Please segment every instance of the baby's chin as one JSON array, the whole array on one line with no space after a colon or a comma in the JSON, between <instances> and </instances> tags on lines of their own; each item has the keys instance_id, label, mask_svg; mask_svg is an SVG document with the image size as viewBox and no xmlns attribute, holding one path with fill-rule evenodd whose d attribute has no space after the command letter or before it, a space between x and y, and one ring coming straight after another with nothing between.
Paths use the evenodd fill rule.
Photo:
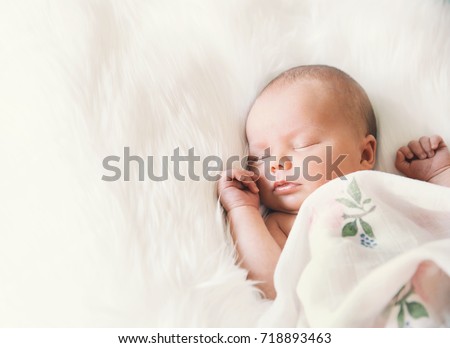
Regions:
<instances>
[{"instance_id":1,"label":"baby's chin","mask_svg":"<svg viewBox=\"0 0 450 348\"><path fill-rule=\"evenodd\" d=\"M275 211L281 212L287 214L297 215L300 208L299 208L295 210L283 209L277 210Z\"/></svg>"},{"instance_id":2,"label":"baby's chin","mask_svg":"<svg viewBox=\"0 0 450 348\"><path fill-rule=\"evenodd\" d=\"M262 202L266 207L275 212L280 212L288 214L298 214L298 212L303 202L303 200L296 202L281 204L273 204L273 202L268 203Z\"/></svg>"},{"instance_id":3,"label":"baby's chin","mask_svg":"<svg viewBox=\"0 0 450 348\"><path fill-rule=\"evenodd\" d=\"M264 205L272 210L289 214L297 214L306 198L309 196L309 192L299 191L292 194L286 196L270 197L276 199L271 199L267 202L261 201Z\"/></svg>"}]
</instances>

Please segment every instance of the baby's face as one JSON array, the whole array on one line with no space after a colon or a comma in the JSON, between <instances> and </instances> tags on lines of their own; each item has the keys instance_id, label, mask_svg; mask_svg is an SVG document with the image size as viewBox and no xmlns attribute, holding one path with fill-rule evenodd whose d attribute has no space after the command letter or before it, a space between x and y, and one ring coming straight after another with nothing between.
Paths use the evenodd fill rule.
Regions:
<instances>
[{"instance_id":1,"label":"baby's face","mask_svg":"<svg viewBox=\"0 0 450 348\"><path fill-rule=\"evenodd\" d=\"M246 127L247 138L249 143L249 154L260 159L256 162L249 161L250 169L258 169L260 177L257 181L262 203L267 207L277 211L296 214L304 200L315 190L326 182L339 176L363 169L371 169L372 166L361 160L365 138L343 113L343 108L336 100L334 92L319 81L310 80L292 83L288 85L272 87L258 98L250 111ZM270 160L266 159L268 153L275 158Z\"/></svg>"}]
</instances>

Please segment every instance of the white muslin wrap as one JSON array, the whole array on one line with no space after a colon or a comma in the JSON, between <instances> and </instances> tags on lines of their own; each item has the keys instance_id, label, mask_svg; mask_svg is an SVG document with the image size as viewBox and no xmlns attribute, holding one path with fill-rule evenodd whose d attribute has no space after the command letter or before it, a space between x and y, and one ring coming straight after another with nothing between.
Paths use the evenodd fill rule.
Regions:
<instances>
[{"instance_id":1,"label":"white muslin wrap","mask_svg":"<svg viewBox=\"0 0 450 348\"><path fill-rule=\"evenodd\" d=\"M450 326L450 189L436 185L376 171L362 171L346 176L347 180L336 179L321 187L309 197L302 206L294 224L276 270L275 279L277 298L270 309L260 320L261 326L342 327L435 327Z\"/></svg>"}]
</instances>

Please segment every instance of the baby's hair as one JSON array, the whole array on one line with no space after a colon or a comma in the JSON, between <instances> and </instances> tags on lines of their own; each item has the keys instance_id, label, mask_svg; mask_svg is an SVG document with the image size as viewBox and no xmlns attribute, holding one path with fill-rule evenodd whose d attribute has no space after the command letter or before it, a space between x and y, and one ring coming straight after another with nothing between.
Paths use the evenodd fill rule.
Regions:
<instances>
[{"instance_id":1,"label":"baby's hair","mask_svg":"<svg viewBox=\"0 0 450 348\"><path fill-rule=\"evenodd\" d=\"M366 135L370 134L377 138L377 128L375 115L370 101L362 86L350 76L346 73L334 67L323 65L304 65L292 68L280 74L276 77L262 90L261 94L276 85L282 85L291 83L302 80L316 80L330 84L340 92L344 93L346 109L350 111L350 116L355 120L360 120L363 115Z\"/></svg>"}]
</instances>

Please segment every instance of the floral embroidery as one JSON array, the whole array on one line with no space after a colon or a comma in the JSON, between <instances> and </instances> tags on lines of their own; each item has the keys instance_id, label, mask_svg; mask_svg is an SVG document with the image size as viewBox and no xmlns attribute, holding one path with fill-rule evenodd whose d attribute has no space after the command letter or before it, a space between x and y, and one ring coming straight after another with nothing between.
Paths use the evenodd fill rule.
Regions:
<instances>
[{"instance_id":1,"label":"floral embroidery","mask_svg":"<svg viewBox=\"0 0 450 348\"><path fill-rule=\"evenodd\" d=\"M361 191L354 177L352 181L348 186L346 192L349 196L347 197L335 199L339 202L349 208L357 209L361 212L354 214L343 213L343 219L348 221L345 224L342 229L342 237L355 237L361 228L363 233L360 233L360 245L371 248L376 247L375 235L370 224L362 218L375 210L376 206L370 203L372 202L371 198L362 199Z\"/></svg>"},{"instance_id":2,"label":"floral embroidery","mask_svg":"<svg viewBox=\"0 0 450 348\"><path fill-rule=\"evenodd\" d=\"M405 321L406 313L413 319L418 319L424 317L430 317L424 305L417 301L408 301L408 299L414 292L413 286L409 283L401 288L394 297L393 300L394 304L393 305L394 307L398 306L399 310L397 316L397 323L399 328L408 327L410 322ZM409 284L409 289L410 290L406 291L408 285Z\"/></svg>"}]
</instances>

